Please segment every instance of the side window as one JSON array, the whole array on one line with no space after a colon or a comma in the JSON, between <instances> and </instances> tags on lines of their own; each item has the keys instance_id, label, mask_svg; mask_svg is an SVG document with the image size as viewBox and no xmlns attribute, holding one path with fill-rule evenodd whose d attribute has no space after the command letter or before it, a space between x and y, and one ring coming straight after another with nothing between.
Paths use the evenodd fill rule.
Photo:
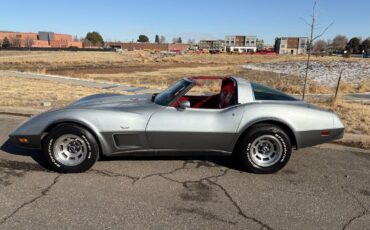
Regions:
<instances>
[{"instance_id":1,"label":"side window","mask_svg":"<svg viewBox=\"0 0 370 230\"><path fill-rule=\"evenodd\" d=\"M271 88L255 83L251 83L251 85L252 85L255 98L255 100L277 100L292 101L296 101L297 99L286 94L277 90Z\"/></svg>"}]
</instances>

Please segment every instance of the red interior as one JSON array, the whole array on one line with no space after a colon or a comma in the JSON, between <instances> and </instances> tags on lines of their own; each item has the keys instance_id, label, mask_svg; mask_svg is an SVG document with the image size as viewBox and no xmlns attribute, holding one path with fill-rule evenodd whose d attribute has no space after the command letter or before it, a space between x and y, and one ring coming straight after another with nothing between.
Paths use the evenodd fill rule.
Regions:
<instances>
[{"instance_id":1,"label":"red interior","mask_svg":"<svg viewBox=\"0 0 370 230\"><path fill-rule=\"evenodd\" d=\"M213 80L222 80L222 84L221 88L220 93L214 95L208 96L183 96L173 103L173 107L179 107L180 103L184 101L189 101L191 105L191 108L199 108L220 109L225 108L230 106L236 104L236 89L234 81L229 78L219 77L197 77L195 78L189 78L192 80L202 79Z\"/></svg>"},{"instance_id":2,"label":"red interior","mask_svg":"<svg viewBox=\"0 0 370 230\"><path fill-rule=\"evenodd\" d=\"M225 108L235 104L236 102L235 91L235 85L233 81L229 79L225 80L224 79L222 83L221 92L219 98L219 108Z\"/></svg>"}]
</instances>

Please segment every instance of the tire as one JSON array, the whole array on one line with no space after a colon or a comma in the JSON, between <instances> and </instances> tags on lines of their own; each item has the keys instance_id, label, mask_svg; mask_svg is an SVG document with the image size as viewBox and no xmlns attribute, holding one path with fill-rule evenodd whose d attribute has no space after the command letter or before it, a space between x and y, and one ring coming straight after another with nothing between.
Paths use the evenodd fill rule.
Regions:
<instances>
[{"instance_id":1,"label":"tire","mask_svg":"<svg viewBox=\"0 0 370 230\"><path fill-rule=\"evenodd\" d=\"M275 173L284 167L289 160L292 151L291 142L289 137L284 130L277 126L269 124L258 124L251 127L251 128L241 139L236 149L235 155L244 168L254 173L263 174Z\"/></svg>"},{"instance_id":2,"label":"tire","mask_svg":"<svg viewBox=\"0 0 370 230\"><path fill-rule=\"evenodd\" d=\"M51 168L56 171L62 173L78 173L86 171L92 167L99 158L99 147L95 138L88 130L79 126L71 124L66 124L64 125L60 125L51 130L43 143L43 152Z\"/></svg>"}]
</instances>

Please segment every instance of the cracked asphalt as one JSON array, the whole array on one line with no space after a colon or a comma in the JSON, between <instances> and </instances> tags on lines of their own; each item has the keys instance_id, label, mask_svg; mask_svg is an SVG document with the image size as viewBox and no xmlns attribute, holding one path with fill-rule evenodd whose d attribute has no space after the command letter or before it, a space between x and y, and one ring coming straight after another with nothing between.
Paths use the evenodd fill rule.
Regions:
<instances>
[{"instance_id":1,"label":"cracked asphalt","mask_svg":"<svg viewBox=\"0 0 370 230\"><path fill-rule=\"evenodd\" d=\"M294 152L288 165L278 173L270 175L257 175L241 171L229 157L124 157L100 160L90 171L80 174L59 174L46 170L42 154L35 150L18 149L7 140L7 135L25 118L0 115L0 229L176 229L339 229L370 229L370 151L335 145L323 145Z\"/></svg>"}]
</instances>

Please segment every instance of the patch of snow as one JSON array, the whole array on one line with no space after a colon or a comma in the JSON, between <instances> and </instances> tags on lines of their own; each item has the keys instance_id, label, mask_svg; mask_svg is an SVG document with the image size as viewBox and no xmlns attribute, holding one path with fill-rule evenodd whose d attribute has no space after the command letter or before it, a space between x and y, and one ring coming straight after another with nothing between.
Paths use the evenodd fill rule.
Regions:
<instances>
[{"instance_id":1,"label":"patch of snow","mask_svg":"<svg viewBox=\"0 0 370 230\"><path fill-rule=\"evenodd\" d=\"M352 83L356 85L365 79L370 79L370 64L363 62L352 62L338 61L326 62L312 61L310 67L308 75L308 79L316 81L321 84L329 86L335 86L339 76L341 70L343 70L342 76L342 80ZM267 71L284 74L295 75L301 77L305 76L306 65L306 61L300 61L298 62L283 62L267 63L263 63L247 64L242 66L245 68L261 71Z\"/></svg>"}]
</instances>

